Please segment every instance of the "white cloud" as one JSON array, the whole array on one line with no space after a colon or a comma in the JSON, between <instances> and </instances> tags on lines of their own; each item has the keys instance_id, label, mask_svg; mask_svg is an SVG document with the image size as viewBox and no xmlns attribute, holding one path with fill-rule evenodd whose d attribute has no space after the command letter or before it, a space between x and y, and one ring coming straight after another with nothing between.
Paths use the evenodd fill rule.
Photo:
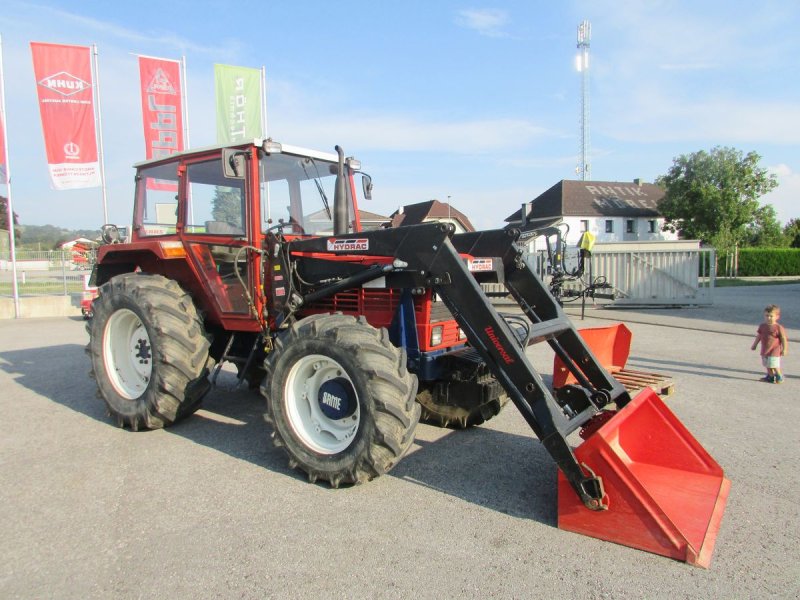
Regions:
<instances>
[{"instance_id":1,"label":"white cloud","mask_svg":"<svg viewBox=\"0 0 800 600\"><path fill-rule=\"evenodd\" d=\"M592 75L593 115L592 126L615 139L639 142L700 142L707 145L748 143L794 145L800 133L800 104L792 92L797 86L792 77L773 78L782 66L787 74L793 68L789 62L796 56L796 42L781 34L796 8L750 5L735 19L719 19L718 11L700 5L691 10L682 10L679 3L608 2L600 0L592 22L597 50Z\"/></svg>"},{"instance_id":2,"label":"white cloud","mask_svg":"<svg viewBox=\"0 0 800 600\"><path fill-rule=\"evenodd\" d=\"M632 94L604 112L603 118L594 120L596 127L612 138L635 142L659 142L688 141L705 143L711 139L714 145L768 143L793 146L800 137L800 103L783 102L766 99L752 99L725 97L696 98L664 95L660 90L652 88Z\"/></svg>"},{"instance_id":3,"label":"white cloud","mask_svg":"<svg viewBox=\"0 0 800 600\"><path fill-rule=\"evenodd\" d=\"M762 198L762 204L770 204L775 208L778 220L785 225L790 219L800 219L800 174L787 165L782 163L775 166L768 167L768 171L776 175L779 184L777 188Z\"/></svg>"},{"instance_id":4,"label":"white cloud","mask_svg":"<svg viewBox=\"0 0 800 600\"><path fill-rule=\"evenodd\" d=\"M715 68L715 64L707 62L689 62L685 63L668 63L660 64L659 68L666 71L692 71L707 70Z\"/></svg>"},{"instance_id":5,"label":"white cloud","mask_svg":"<svg viewBox=\"0 0 800 600\"><path fill-rule=\"evenodd\" d=\"M459 154L475 154L520 149L553 135L545 129L528 120L516 119L482 119L444 122L427 120L407 115L339 116L335 119L322 115L314 115L310 120L308 112L296 115L283 115L271 121L276 124L271 133L279 140L285 130L293 139L317 141L313 144L319 146L321 141L347 139L349 145L360 149L425 152L445 152Z\"/></svg>"},{"instance_id":6,"label":"white cloud","mask_svg":"<svg viewBox=\"0 0 800 600\"><path fill-rule=\"evenodd\" d=\"M466 28L475 30L482 35L490 37L505 37L508 35L503 29L508 22L508 12L495 9L466 9L459 11L456 20L457 24Z\"/></svg>"},{"instance_id":7,"label":"white cloud","mask_svg":"<svg viewBox=\"0 0 800 600\"><path fill-rule=\"evenodd\" d=\"M130 50L131 43L147 48L159 47L167 51L177 52L221 60L238 55L243 50L243 44L235 38L215 38L214 43L198 43L167 30L145 29L137 26L129 28L110 21L84 16L75 12L48 6L24 3L19 3L14 7L21 15L11 14L8 18L8 23L13 26L16 22L22 27L29 27L32 19L36 21L36 28L40 33L39 39L61 38L65 31L78 31L85 35L92 34L104 40L100 46L121 46L127 43L126 50Z\"/></svg>"}]
</instances>

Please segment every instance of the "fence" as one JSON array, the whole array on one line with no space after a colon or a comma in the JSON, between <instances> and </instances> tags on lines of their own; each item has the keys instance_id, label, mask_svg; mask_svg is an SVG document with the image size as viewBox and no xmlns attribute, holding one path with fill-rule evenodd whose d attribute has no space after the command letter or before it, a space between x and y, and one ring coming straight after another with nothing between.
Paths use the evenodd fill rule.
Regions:
<instances>
[{"instance_id":1,"label":"fence","mask_svg":"<svg viewBox=\"0 0 800 600\"><path fill-rule=\"evenodd\" d=\"M602 250L592 253L589 278L601 277L613 286L617 295L615 306L630 305L712 305L713 293L715 277L714 269L715 261L713 248L702 248L682 250L645 250L636 248L628 250Z\"/></svg>"},{"instance_id":2,"label":"fence","mask_svg":"<svg viewBox=\"0 0 800 600\"><path fill-rule=\"evenodd\" d=\"M616 305L708 305L712 303L715 257L713 249L649 250L640 246L625 250L604 250L599 244L595 248L588 271L583 278L587 282L602 276L613 287L617 295ZM93 263L93 256L66 251L17 251L16 256L19 296L66 295L83 292ZM0 252L0 297L11 297L13 293L11 264L9 254ZM528 257L537 272L546 280L546 256L540 253ZM506 292L504 286L484 285L484 290L495 295Z\"/></svg>"},{"instance_id":3,"label":"fence","mask_svg":"<svg viewBox=\"0 0 800 600\"><path fill-rule=\"evenodd\" d=\"M72 293L79 293L83 291L93 263L93 256L66 251L19 251L15 252L18 290L20 296L68 295ZM13 275L12 264L9 252L0 252L0 297L13 297Z\"/></svg>"},{"instance_id":4,"label":"fence","mask_svg":"<svg viewBox=\"0 0 800 600\"><path fill-rule=\"evenodd\" d=\"M594 282L607 282L611 290L599 290L604 294L613 290L615 299L610 303L614 306L700 306L713 304L713 293L716 275L715 269L716 261L715 250L685 243L640 243L623 242L614 244L596 244L586 271L580 280L568 281L563 285L563 289L572 289L577 295L584 286ZM542 280L546 282L550 280L548 255L544 250L524 255L525 259ZM491 296L502 297L507 294L503 284L482 284L483 290ZM571 249L566 262L567 272L577 267L577 249Z\"/></svg>"}]
</instances>

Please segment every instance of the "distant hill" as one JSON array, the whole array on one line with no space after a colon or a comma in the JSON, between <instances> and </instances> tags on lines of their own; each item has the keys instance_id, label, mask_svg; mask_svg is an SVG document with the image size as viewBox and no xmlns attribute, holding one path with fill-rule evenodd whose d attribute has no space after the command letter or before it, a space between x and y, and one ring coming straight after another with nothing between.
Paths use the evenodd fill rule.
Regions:
<instances>
[{"instance_id":1,"label":"distant hill","mask_svg":"<svg viewBox=\"0 0 800 600\"><path fill-rule=\"evenodd\" d=\"M71 230L51 225L19 225L20 235L16 242L17 247L21 249L36 250L45 250L58 249L65 242L81 237L93 240L100 238L100 230Z\"/></svg>"}]
</instances>

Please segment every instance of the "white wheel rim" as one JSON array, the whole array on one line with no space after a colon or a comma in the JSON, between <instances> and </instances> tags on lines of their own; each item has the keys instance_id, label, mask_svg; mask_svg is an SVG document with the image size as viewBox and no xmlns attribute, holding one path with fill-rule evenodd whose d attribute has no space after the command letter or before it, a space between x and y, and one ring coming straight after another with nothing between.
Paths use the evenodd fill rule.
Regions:
<instances>
[{"instance_id":1,"label":"white wheel rim","mask_svg":"<svg viewBox=\"0 0 800 600\"><path fill-rule=\"evenodd\" d=\"M106 325L103 337L103 358L109 379L116 392L122 397L133 400L141 396L144 392L150 380L152 371L152 348L146 328L135 313L127 309L120 309L113 313Z\"/></svg>"},{"instance_id":2,"label":"white wheel rim","mask_svg":"<svg viewBox=\"0 0 800 600\"><path fill-rule=\"evenodd\" d=\"M320 388L325 382L337 378L342 378L353 384L343 367L336 360L323 355L313 354L304 357L294 364L289 373L284 389L284 403L289 423L295 433L305 445L320 454L333 455L346 449L352 442L358 430L360 419L360 403L356 395L356 407L353 413L343 419L331 419L321 410L318 399Z\"/></svg>"}]
</instances>

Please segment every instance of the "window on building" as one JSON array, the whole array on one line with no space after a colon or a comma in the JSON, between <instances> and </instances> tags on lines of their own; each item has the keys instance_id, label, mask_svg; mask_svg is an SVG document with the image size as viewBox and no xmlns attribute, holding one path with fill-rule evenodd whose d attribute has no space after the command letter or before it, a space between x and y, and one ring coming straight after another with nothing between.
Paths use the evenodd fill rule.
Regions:
<instances>
[{"instance_id":1,"label":"window on building","mask_svg":"<svg viewBox=\"0 0 800 600\"><path fill-rule=\"evenodd\" d=\"M657 231L657 221L655 220L650 220L648 221L649 227L649 233L656 233Z\"/></svg>"},{"instance_id":2,"label":"window on building","mask_svg":"<svg viewBox=\"0 0 800 600\"><path fill-rule=\"evenodd\" d=\"M608 233L613 233L613 220L606 220L605 223L605 232Z\"/></svg>"},{"instance_id":3,"label":"window on building","mask_svg":"<svg viewBox=\"0 0 800 600\"><path fill-rule=\"evenodd\" d=\"M635 222L633 219L629 219L627 220L626 221L626 232L629 233L635 233Z\"/></svg>"},{"instance_id":4,"label":"window on building","mask_svg":"<svg viewBox=\"0 0 800 600\"><path fill-rule=\"evenodd\" d=\"M581 220L580 223L580 230L581 232L585 232L589 230L589 221L587 220Z\"/></svg>"}]
</instances>

